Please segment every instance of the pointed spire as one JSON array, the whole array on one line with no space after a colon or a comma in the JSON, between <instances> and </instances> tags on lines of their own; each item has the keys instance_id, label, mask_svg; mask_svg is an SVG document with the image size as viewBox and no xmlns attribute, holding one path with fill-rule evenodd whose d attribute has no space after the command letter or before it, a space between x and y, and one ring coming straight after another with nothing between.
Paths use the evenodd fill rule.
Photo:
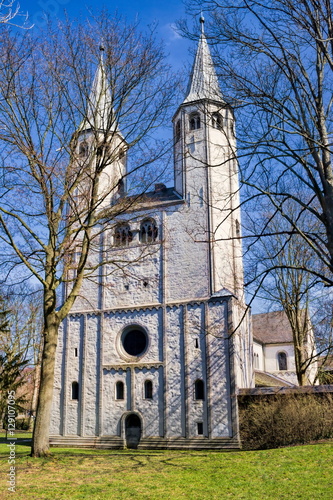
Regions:
<instances>
[{"instance_id":1,"label":"pointed spire","mask_svg":"<svg viewBox=\"0 0 333 500\"><path fill-rule=\"evenodd\" d=\"M202 14L200 18L201 28L201 34L198 45L197 51L190 78L186 96L184 103L192 102L203 99L208 99L218 101L223 101L222 93L221 93L217 77L204 30L204 18Z\"/></svg>"},{"instance_id":2,"label":"pointed spire","mask_svg":"<svg viewBox=\"0 0 333 500\"><path fill-rule=\"evenodd\" d=\"M87 110L87 116L82 122L79 128L79 132L85 130L92 128L96 130L105 130L110 131L115 129L116 127L110 127L110 118L112 111L112 100L110 90L108 85L104 61L104 48L101 44L100 49L100 57L98 66L95 75L88 101Z\"/></svg>"}]
</instances>

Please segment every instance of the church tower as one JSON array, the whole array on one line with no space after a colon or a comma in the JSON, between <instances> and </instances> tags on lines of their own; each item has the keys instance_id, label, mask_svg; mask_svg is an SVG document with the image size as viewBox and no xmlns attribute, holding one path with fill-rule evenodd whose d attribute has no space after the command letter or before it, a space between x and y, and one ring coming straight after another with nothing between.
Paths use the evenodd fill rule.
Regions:
<instances>
[{"instance_id":1,"label":"church tower","mask_svg":"<svg viewBox=\"0 0 333 500\"><path fill-rule=\"evenodd\" d=\"M99 186L100 192L101 208L107 207L114 203L125 192L126 176L126 159L128 146L118 127L118 120L113 106L111 93L103 57L104 49L101 45L99 65L96 71L90 94L87 99L86 115L82 121L75 135L76 139L76 155L81 168L89 173L99 168L103 170Z\"/></svg>"},{"instance_id":2,"label":"church tower","mask_svg":"<svg viewBox=\"0 0 333 500\"><path fill-rule=\"evenodd\" d=\"M197 231L194 237L208 238L210 243L210 293L215 293L224 288L238 296L242 296L243 276L240 234L239 188L235 136L235 122L232 109L225 101L222 95L204 31L204 18L200 17L201 34L185 98L173 118L175 150L175 189L183 197L194 203L205 204L207 211L207 225L201 233Z\"/></svg>"},{"instance_id":3,"label":"church tower","mask_svg":"<svg viewBox=\"0 0 333 500\"><path fill-rule=\"evenodd\" d=\"M101 247L108 260L100 268L98 281L85 281L81 294L64 323L58 342L51 433L51 445L73 444L79 446L206 449L237 448L239 443L236 393L238 388L252 386L251 333L243 296L243 278L240 239L239 194L233 112L222 96L204 32L204 21L202 17L200 38L186 96L174 115L174 187L157 184L154 191L143 194L136 203L129 203L130 209L115 217L117 202L116 190L108 199L103 199L103 225ZM116 122L104 66L101 58L89 99L87 114L78 131L78 154L96 144L104 151L109 142L116 149L128 151ZM127 173L120 154L105 164L105 184L116 186Z\"/></svg>"}]
</instances>

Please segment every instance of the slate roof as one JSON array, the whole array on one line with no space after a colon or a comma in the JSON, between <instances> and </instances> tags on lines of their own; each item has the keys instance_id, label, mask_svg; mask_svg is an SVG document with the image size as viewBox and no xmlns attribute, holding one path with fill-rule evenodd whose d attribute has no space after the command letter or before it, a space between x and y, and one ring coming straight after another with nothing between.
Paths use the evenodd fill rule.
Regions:
<instances>
[{"instance_id":1,"label":"slate roof","mask_svg":"<svg viewBox=\"0 0 333 500\"><path fill-rule=\"evenodd\" d=\"M201 34L191 74L185 99L183 104L203 99L207 99L224 102L219 85L218 80L206 38L204 32L204 20L201 16Z\"/></svg>"},{"instance_id":2,"label":"slate roof","mask_svg":"<svg viewBox=\"0 0 333 500\"><path fill-rule=\"evenodd\" d=\"M151 202L176 201L180 201L181 199L180 195L176 193L174 187L161 187L161 188L146 192L139 196L140 202ZM135 199L135 196L131 197Z\"/></svg>"},{"instance_id":3,"label":"slate roof","mask_svg":"<svg viewBox=\"0 0 333 500\"><path fill-rule=\"evenodd\" d=\"M154 191L148 191L140 194L127 196L126 195L118 200L118 202L124 201L128 206L128 211L132 211L141 210L146 208L151 209L155 207L171 204L185 203L184 202L183 198L175 191L174 187L167 187L162 184L161 183L161 187L156 189L156 184Z\"/></svg>"},{"instance_id":4,"label":"slate roof","mask_svg":"<svg viewBox=\"0 0 333 500\"><path fill-rule=\"evenodd\" d=\"M291 343L293 340L291 327L284 311L274 311L266 313L252 315L253 339L263 344L272 344Z\"/></svg>"},{"instance_id":5,"label":"slate roof","mask_svg":"<svg viewBox=\"0 0 333 500\"><path fill-rule=\"evenodd\" d=\"M125 195L117 199L114 205L105 208L100 216L107 220L110 216L114 217L113 211L116 210L116 214L117 216L123 213L132 213L137 211L157 209L171 205L184 204L184 199L175 191L174 187L167 187L162 184L157 184L154 191L151 191L143 193L129 196ZM120 207L118 213L118 206Z\"/></svg>"},{"instance_id":6,"label":"slate roof","mask_svg":"<svg viewBox=\"0 0 333 500\"><path fill-rule=\"evenodd\" d=\"M99 63L96 71L90 94L88 99L86 116L81 123L78 129L79 132L91 129L107 131L120 133L117 126L112 105L112 99L110 89L103 58L103 52L101 52Z\"/></svg>"}]
</instances>

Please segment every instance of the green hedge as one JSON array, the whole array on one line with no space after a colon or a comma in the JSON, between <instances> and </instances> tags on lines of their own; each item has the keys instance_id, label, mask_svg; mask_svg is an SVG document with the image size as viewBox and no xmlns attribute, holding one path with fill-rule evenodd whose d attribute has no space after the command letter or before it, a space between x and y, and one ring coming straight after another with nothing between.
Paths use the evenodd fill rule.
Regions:
<instances>
[{"instance_id":1,"label":"green hedge","mask_svg":"<svg viewBox=\"0 0 333 500\"><path fill-rule=\"evenodd\" d=\"M249 450L274 448L296 444L302 444L333 437L333 399L332 394L294 394L268 395L240 398L239 410L240 418L240 433L243 449Z\"/></svg>"}]
</instances>

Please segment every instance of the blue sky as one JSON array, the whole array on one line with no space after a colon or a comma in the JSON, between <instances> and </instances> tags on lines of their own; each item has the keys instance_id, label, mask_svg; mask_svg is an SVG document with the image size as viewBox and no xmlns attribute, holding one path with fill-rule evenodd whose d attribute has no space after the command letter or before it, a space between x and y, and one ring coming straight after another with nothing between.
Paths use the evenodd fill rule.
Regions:
<instances>
[{"instance_id":1,"label":"blue sky","mask_svg":"<svg viewBox=\"0 0 333 500\"><path fill-rule=\"evenodd\" d=\"M38 29L38 27L44 23L44 17L46 13L54 17L62 18L65 10L68 12L69 16L75 18L86 12L87 8L92 8L94 11L99 10L106 6L111 14L116 11L125 17L129 21L133 21L137 15L143 28L148 25L154 22L158 22L158 32L160 36L164 41L166 48L166 53L169 54L169 61L175 69L179 70L191 61L193 56L189 56L189 49L193 44L176 33L173 27L177 20L186 16L185 7L182 0L155 1L153 0L115 0L106 2L105 0L35 0L19 0L22 12L27 12L29 16L29 20L34 24L34 29Z\"/></svg>"},{"instance_id":2,"label":"blue sky","mask_svg":"<svg viewBox=\"0 0 333 500\"><path fill-rule=\"evenodd\" d=\"M22 12L28 13L30 22L34 24L34 29L38 29L45 22L44 17L46 15L53 17L63 18L65 9L72 19L83 16L89 7L96 12L106 6L111 14L117 12L122 15L130 22L134 20L138 17L142 26L143 31L146 26L156 22L158 25L158 34L164 42L168 56L168 60L174 70L179 71L184 71L185 77L185 82L189 77L190 69L194 57L193 52L196 48L196 43L188 40L182 37L175 31L174 26L177 20L186 18L190 26L196 21L186 14L185 7L182 0L169 0L165 1L161 0L111 0L111 1L99 0L19 0ZM199 36L199 23L197 23L198 29ZM253 309L257 309L256 304ZM255 303L260 302L256 299Z\"/></svg>"}]
</instances>

